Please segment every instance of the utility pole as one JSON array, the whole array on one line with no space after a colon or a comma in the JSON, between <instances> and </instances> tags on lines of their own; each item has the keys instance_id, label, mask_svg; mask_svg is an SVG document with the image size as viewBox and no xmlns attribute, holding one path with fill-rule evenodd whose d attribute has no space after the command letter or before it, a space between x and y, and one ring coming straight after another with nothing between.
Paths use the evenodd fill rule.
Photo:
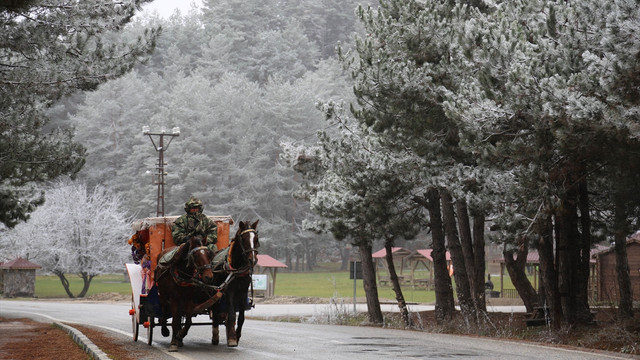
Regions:
<instances>
[{"instance_id":1,"label":"utility pole","mask_svg":"<svg viewBox=\"0 0 640 360\"><path fill-rule=\"evenodd\" d=\"M168 174L164 172L164 165L167 165L164 161L164 153L168 148L173 138L179 136L180 132L179 127L174 127L169 134L163 127L159 132L150 132L149 126L143 126L143 134L148 135L151 141L159 155L156 167L156 173L152 182L157 185L157 200L156 217L165 217L164 202L164 187L165 183L164 176ZM169 137L167 144L164 146L164 139L165 135ZM158 136L159 138L158 145L154 140L153 136Z\"/></svg>"}]
</instances>

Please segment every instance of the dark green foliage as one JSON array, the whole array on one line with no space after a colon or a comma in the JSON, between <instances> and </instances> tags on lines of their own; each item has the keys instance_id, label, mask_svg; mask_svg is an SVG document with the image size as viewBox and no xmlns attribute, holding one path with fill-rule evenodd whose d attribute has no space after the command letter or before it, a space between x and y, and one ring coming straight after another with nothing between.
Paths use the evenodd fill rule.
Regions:
<instances>
[{"instance_id":1,"label":"dark green foliage","mask_svg":"<svg viewBox=\"0 0 640 360\"><path fill-rule=\"evenodd\" d=\"M112 33L121 30L131 19L143 1L138 0L121 4L96 1L71 1L66 3L44 0L40 1L10 2L0 5L0 196L0 222L10 227L28 218L28 213L43 201L42 195L33 189L35 184L53 179L63 174L75 175L84 165L84 151L83 146L73 143L71 131L51 128L43 111L55 101L76 91L94 91L99 84L124 74L153 50L158 29L148 30L131 43L119 43L108 40Z\"/></svg>"}]
</instances>

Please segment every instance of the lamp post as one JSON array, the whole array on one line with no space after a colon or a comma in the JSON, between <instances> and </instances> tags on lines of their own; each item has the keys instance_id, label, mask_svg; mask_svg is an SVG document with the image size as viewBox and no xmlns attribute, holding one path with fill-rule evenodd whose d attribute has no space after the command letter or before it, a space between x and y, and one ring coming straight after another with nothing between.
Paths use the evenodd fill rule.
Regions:
<instances>
[{"instance_id":1,"label":"lamp post","mask_svg":"<svg viewBox=\"0 0 640 360\"><path fill-rule=\"evenodd\" d=\"M143 126L143 134L148 135L151 141L159 155L156 167L157 172L155 175L157 176L152 183L157 184L157 201L156 216L160 217L165 217L164 204L164 184L165 186L164 176L168 174L164 172L164 153L168 148L173 138L179 136L180 132L179 127L174 127L169 133L163 128L158 132L150 132L149 126ZM164 139L165 135L169 137L167 144L164 146ZM158 144L154 141L154 136L159 136Z\"/></svg>"}]
</instances>

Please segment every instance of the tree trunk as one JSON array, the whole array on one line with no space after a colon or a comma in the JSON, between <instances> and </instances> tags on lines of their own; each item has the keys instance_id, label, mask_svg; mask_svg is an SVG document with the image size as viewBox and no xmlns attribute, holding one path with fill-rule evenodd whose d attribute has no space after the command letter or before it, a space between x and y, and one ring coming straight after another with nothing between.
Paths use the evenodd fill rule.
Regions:
<instances>
[{"instance_id":1,"label":"tree trunk","mask_svg":"<svg viewBox=\"0 0 640 360\"><path fill-rule=\"evenodd\" d=\"M310 244L311 240L306 238L303 242L305 246L304 245L305 265L305 271L309 272L313 271L313 258L311 246Z\"/></svg>"},{"instance_id":2,"label":"tree trunk","mask_svg":"<svg viewBox=\"0 0 640 360\"><path fill-rule=\"evenodd\" d=\"M292 268L293 270L293 262L292 257L291 250L287 245L285 248L285 259L288 270L291 271Z\"/></svg>"},{"instance_id":3,"label":"tree trunk","mask_svg":"<svg viewBox=\"0 0 640 360\"><path fill-rule=\"evenodd\" d=\"M453 199L447 190L441 190L440 194L442 205L443 224L444 226L448 248L451 256L452 263L454 267L454 277L456 285L456 292L461 312L466 321L471 320L475 313L467 274L462 247L459 240L453 203Z\"/></svg>"},{"instance_id":4,"label":"tree trunk","mask_svg":"<svg viewBox=\"0 0 640 360\"><path fill-rule=\"evenodd\" d=\"M475 214L473 217L473 243L475 262L476 282L475 280L476 287L475 289L478 309L486 313L486 301L484 283L486 268L485 245L485 218L484 214Z\"/></svg>"},{"instance_id":5,"label":"tree trunk","mask_svg":"<svg viewBox=\"0 0 640 360\"><path fill-rule=\"evenodd\" d=\"M467 202L463 199L458 199L456 202L456 206L458 223L458 227L460 234L460 242L469 284L470 294L474 308L476 313L484 309L480 309L480 301L479 297L484 294L484 288L482 285L482 292L478 293L478 278L477 274L479 270L476 263L471 227L468 211ZM480 275L480 284L484 285L484 266L482 266L483 272L481 277ZM480 251L484 252L484 248Z\"/></svg>"},{"instance_id":6,"label":"tree trunk","mask_svg":"<svg viewBox=\"0 0 640 360\"><path fill-rule=\"evenodd\" d=\"M504 250L503 253L506 267L512 282L521 298L526 308L527 312L533 312L538 305L537 293L526 275L526 261L528 253L528 247L527 240L523 238L518 239L519 245L517 250ZM513 257L514 253L516 254L516 258Z\"/></svg>"},{"instance_id":7,"label":"tree trunk","mask_svg":"<svg viewBox=\"0 0 640 360\"><path fill-rule=\"evenodd\" d=\"M557 273L554 260L553 227L551 218L546 215L542 215L536 222L536 230L539 235L538 248L540 267L541 288L544 292L540 294L542 306L549 309L548 313L551 315L551 323L553 327L558 328L561 323L563 318L562 309L560 303L559 291L557 285Z\"/></svg>"},{"instance_id":8,"label":"tree trunk","mask_svg":"<svg viewBox=\"0 0 640 360\"><path fill-rule=\"evenodd\" d=\"M374 324L379 324L383 323L383 316L381 310L378 294L376 282L375 269L372 256L372 249L370 244L360 244L359 247L362 261L363 279L363 285L366 297L368 310L368 317L370 322Z\"/></svg>"},{"instance_id":9,"label":"tree trunk","mask_svg":"<svg viewBox=\"0 0 640 360\"><path fill-rule=\"evenodd\" d=\"M59 277L65 291L69 298L75 298L75 297L72 293L69 286L69 282L66 278L63 272L53 270L54 274Z\"/></svg>"},{"instance_id":10,"label":"tree trunk","mask_svg":"<svg viewBox=\"0 0 640 360\"><path fill-rule=\"evenodd\" d=\"M295 256L296 260L295 261L295 271L297 272L301 270L299 270L300 264L300 256L299 251L296 251Z\"/></svg>"},{"instance_id":11,"label":"tree trunk","mask_svg":"<svg viewBox=\"0 0 640 360\"><path fill-rule=\"evenodd\" d=\"M78 295L79 299L85 297L88 290L91 282L94 277L94 275L89 275L83 272L82 274L81 272L81 276L83 280L83 287L81 291Z\"/></svg>"},{"instance_id":12,"label":"tree trunk","mask_svg":"<svg viewBox=\"0 0 640 360\"><path fill-rule=\"evenodd\" d=\"M392 247L392 240L387 239L385 242L385 248L386 252L385 256L392 285L403 321L406 327L411 327L411 321L405 299L402 292L397 274L395 268L393 260Z\"/></svg>"},{"instance_id":13,"label":"tree trunk","mask_svg":"<svg viewBox=\"0 0 640 360\"><path fill-rule=\"evenodd\" d=\"M561 169L562 171L559 178L562 182L558 184L564 191L560 198L560 205L556 210L557 250L558 287L564 320L569 324L582 323L592 323L592 317L588 302L588 288L590 252L590 219L588 213L588 200L584 166L576 161L569 161ZM582 221L578 215L579 207L584 211ZM583 225L582 232L587 234L581 234L579 225Z\"/></svg>"},{"instance_id":14,"label":"tree trunk","mask_svg":"<svg viewBox=\"0 0 640 360\"><path fill-rule=\"evenodd\" d=\"M350 248L346 246L341 246L341 263L340 270L347 270L351 253L351 248Z\"/></svg>"},{"instance_id":15,"label":"tree trunk","mask_svg":"<svg viewBox=\"0 0 640 360\"><path fill-rule=\"evenodd\" d=\"M415 199L424 206L429 212L430 224L432 239L432 251L431 255L433 260L434 283L436 299L435 311L438 324L442 324L452 319L455 312L455 305L451 280L447 270L447 266L445 244L445 239L441 215L440 198L439 192L436 188L430 187L425 194L426 202L422 202L418 199Z\"/></svg>"},{"instance_id":16,"label":"tree trunk","mask_svg":"<svg viewBox=\"0 0 640 360\"><path fill-rule=\"evenodd\" d=\"M591 268L591 248L592 244L591 231L591 221L589 207L588 186L585 178L581 179L578 185L578 207L580 214L579 223L580 221L580 236L576 239L579 243L578 252L579 266L575 269L576 275L575 288L577 305L576 312L578 321L585 323L591 323L593 319L589 304L589 284Z\"/></svg>"},{"instance_id":17,"label":"tree trunk","mask_svg":"<svg viewBox=\"0 0 640 360\"><path fill-rule=\"evenodd\" d=\"M583 323L592 323L592 317L589 307L587 295L588 270L585 278L584 269L589 267L589 256L584 254L582 239L578 226L579 183L567 188L556 214L556 225L558 232L558 285L563 315L565 320L568 324Z\"/></svg>"},{"instance_id":18,"label":"tree trunk","mask_svg":"<svg viewBox=\"0 0 640 360\"><path fill-rule=\"evenodd\" d=\"M614 207L615 211L614 215L615 231L614 236L615 244L614 248L616 263L616 272L618 280L619 299L618 316L620 321L633 319L633 303L631 282L626 247L626 239L628 231L627 213L622 196L616 196Z\"/></svg>"},{"instance_id":19,"label":"tree trunk","mask_svg":"<svg viewBox=\"0 0 640 360\"><path fill-rule=\"evenodd\" d=\"M561 201L561 205L556 214L557 245L558 288L559 288L560 303L564 319L568 324L572 324L576 322L576 304L573 291L574 287L573 280L574 267L578 266L578 261L573 256L572 246L576 246L572 241L573 227L577 222L575 201L566 198Z\"/></svg>"}]
</instances>

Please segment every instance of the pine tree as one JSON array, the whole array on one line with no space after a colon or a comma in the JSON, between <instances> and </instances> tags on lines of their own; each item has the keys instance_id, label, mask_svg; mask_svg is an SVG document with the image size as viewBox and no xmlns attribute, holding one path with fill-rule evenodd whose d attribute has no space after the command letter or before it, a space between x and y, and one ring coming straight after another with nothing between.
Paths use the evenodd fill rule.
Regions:
<instances>
[{"instance_id":1,"label":"pine tree","mask_svg":"<svg viewBox=\"0 0 640 360\"><path fill-rule=\"evenodd\" d=\"M450 61L455 50L458 25L471 15L467 7L451 2L381 1L378 9L359 7L357 15L365 30L365 36L356 37L354 55L342 57L352 70L354 90L358 103L352 109L355 117L385 138L389 151L403 152L406 148L423 159L424 164L419 182L414 183L417 194L427 193L426 188L436 186L439 193L453 198L441 204L444 215L449 215L445 222L447 240L454 263L458 296L464 314L468 318L485 310L484 291L484 251L479 250L484 248L484 214L491 205L491 201L478 196L483 187L483 177L477 163L478 152L468 147L460 121L444 111L443 96L457 90L459 72ZM469 209L473 213L476 236L472 236L471 221L466 221ZM413 197L415 201L428 207L429 202L422 195ZM459 239L457 227L464 236ZM450 303L443 299L442 304ZM457 215L453 208L459 209Z\"/></svg>"},{"instance_id":2,"label":"pine tree","mask_svg":"<svg viewBox=\"0 0 640 360\"><path fill-rule=\"evenodd\" d=\"M10 227L28 218L28 214L44 201L41 193L37 191L34 184L53 179L63 174L75 175L84 164L84 148L73 142L71 132L63 129L50 129L43 111L55 101L76 91L94 91L99 84L124 74L152 51L158 33L157 29L148 30L135 41L126 44L110 41L111 35L121 29L128 23L144 1L138 0L121 3L114 3L98 1L73 1L68 5L57 1L43 0L4 3L0 8L0 139L0 222Z\"/></svg>"},{"instance_id":3,"label":"pine tree","mask_svg":"<svg viewBox=\"0 0 640 360\"><path fill-rule=\"evenodd\" d=\"M532 239L540 251L543 283L546 293L545 301L552 309L554 323L589 322L588 287L590 248L594 241L592 187L600 185L603 175L613 181L613 194L628 186L622 180L620 162L637 164L637 117L632 115L638 103L627 96L637 84L637 77L627 75L637 69L638 42L631 34L638 26L637 2L612 2L589 1L578 3L531 1L526 3L505 3L494 5L468 22L457 43L461 50L457 62L468 74L461 76L461 86L455 95L448 97L449 111L459 115L467 128L492 146L484 148L495 164L506 165L517 181L509 196L514 201L512 210L503 213L504 228L511 228L516 239L522 236ZM623 209L638 206L635 197L627 197ZM620 218L630 218L626 213Z\"/></svg>"},{"instance_id":4,"label":"pine tree","mask_svg":"<svg viewBox=\"0 0 640 360\"><path fill-rule=\"evenodd\" d=\"M292 139L305 142L323 125L323 115L314 107L318 99L347 98L349 89L342 68L334 59L319 61L308 55L319 56L314 43L309 43L307 23L283 22L281 14L296 10L277 6L268 1L259 5L224 1L212 2L210 10L197 17L162 19L151 19L151 24L162 24L163 31L151 61L121 78L107 83L85 98L70 122L76 125L76 140L87 144L87 164L78 175L94 184L101 182L111 186L124 196L128 207L140 216L153 215L156 193L151 181L157 156L147 138L142 136L141 127L148 124L152 129L180 127L181 133L165 154L167 172L165 192L167 214L180 215L185 200L192 194L198 194L205 203L207 214L227 214L242 220L260 218L264 234L263 245L274 256L286 253L306 258L307 266L312 265L314 256L321 248L333 245L327 237L302 230L302 220L307 212L308 204L299 203L291 196L297 181L293 170L280 164L280 141ZM255 41L260 35L267 34L290 42L271 49ZM252 81L249 63L260 64L264 82ZM281 59L298 70L301 62L319 71L289 71ZM142 19L131 31L150 26ZM246 37L246 42L235 43L238 37ZM310 22L315 16L308 14L305 18ZM112 135L118 139L117 147L112 141ZM254 15L254 9L265 10Z\"/></svg>"},{"instance_id":5,"label":"pine tree","mask_svg":"<svg viewBox=\"0 0 640 360\"><path fill-rule=\"evenodd\" d=\"M287 149L288 159L291 165L308 180L300 195L311 202L311 210L321 217L314 224L309 224L309 228L332 233L338 239L348 240L359 248L363 265L364 286L368 304L370 322L381 322L375 277L375 270L371 261L371 250L374 240L384 240L386 249L393 246L394 241L399 238L412 239L421 228L421 211L411 204L407 198L412 196L413 184L411 175L416 167L416 157L402 156L385 151L378 136L344 115L341 106L334 103L328 103L323 107L329 119L340 128L336 131L325 131L320 134L318 147L291 146ZM400 309L405 316L405 325L410 325L405 301L396 275L394 288ZM390 275L395 276L390 262Z\"/></svg>"}]
</instances>

